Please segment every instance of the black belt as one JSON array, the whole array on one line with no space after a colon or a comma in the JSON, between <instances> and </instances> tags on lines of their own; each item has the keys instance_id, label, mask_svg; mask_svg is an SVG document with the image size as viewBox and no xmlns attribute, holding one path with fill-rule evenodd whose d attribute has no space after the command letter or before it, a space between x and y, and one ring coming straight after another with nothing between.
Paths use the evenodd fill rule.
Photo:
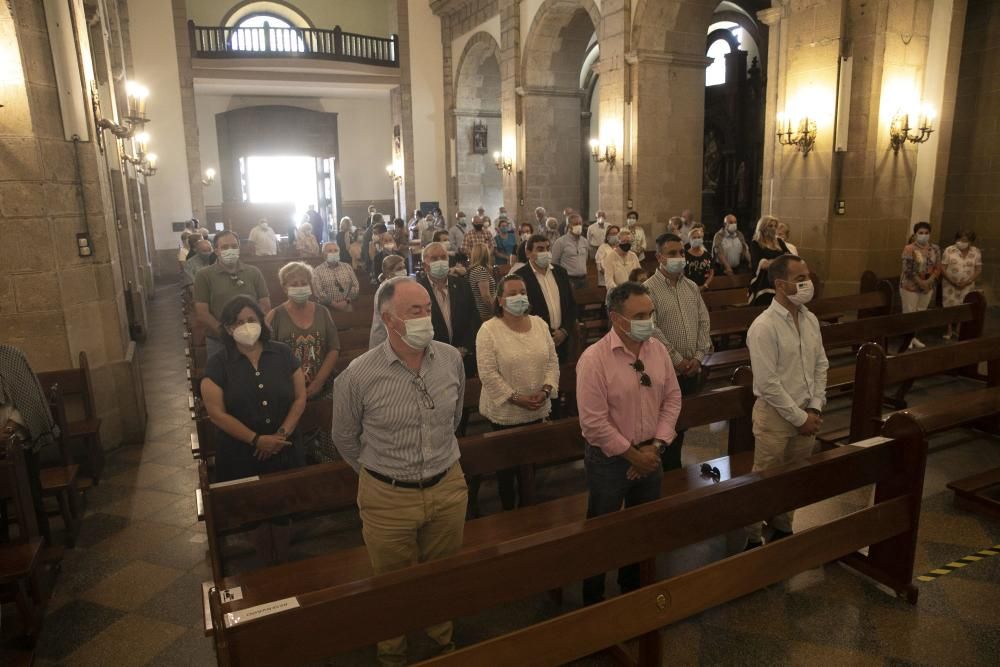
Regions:
<instances>
[{"instance_id":1,"label":"black belt","mask_svg":"<svg viewBox=\"0 0 1000 667\"><path fill-rule=\"evenodd\" d=\"M363 469L372 477L377 480L395 487L407 489L427 489L432 487L439 483L445 476L448 472L448 469L436 475L421 481L400 481L384 475L367 468Z\"/></svg>"}]
</instances>

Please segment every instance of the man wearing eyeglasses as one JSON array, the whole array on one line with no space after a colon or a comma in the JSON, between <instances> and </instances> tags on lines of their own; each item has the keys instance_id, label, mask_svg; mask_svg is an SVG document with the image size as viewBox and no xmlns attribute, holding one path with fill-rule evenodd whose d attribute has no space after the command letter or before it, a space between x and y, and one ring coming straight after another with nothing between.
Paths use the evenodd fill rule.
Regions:
<instances>
[{"instance_id":1,"label":"man wearing eyeglasses","mask_svg":"<svg viewBox=\"0 0 1000 667\"><path fill-rule=\"evenodd\" d=\"M459 462L460 453L454 432L461 422L465 377L461 353L451 345L435 341L429 292L409 278L396 278L380 287L376 305L386 329L388 339L354 361L335 381L333 407L333 442L343 457L359 474L357 505L363 525L363 538L376 575L456 553L462 545L468 491ZM378 642L378 659L384 665L406 664L406 636ZM453 650L451 621L427 627L427 634L445 651Z\"/></svg>"},{"instance_id":2,"label":"man wearing eyeglasses","mask_svg":"<svg viewBox=\"0 0 1000 667\"><path fill-rule=\"evenodd\" d=\"M646 287L636 282L625 282L611 290L607 301L613 329L599 341L585 350L577 364L577 401L582 432L586 442L585 463L589 493L587 517L591 518L660 498L662 473L661 459L676 437L676 423L681 407L681 393L668 349L654 337L653 302ZM602 573L584 580L583 601L586 606L604 600L605 577ZM639 587L639 565L633 564L619 569L618 583L623 594Z\"/></svg>"}]
</instances>

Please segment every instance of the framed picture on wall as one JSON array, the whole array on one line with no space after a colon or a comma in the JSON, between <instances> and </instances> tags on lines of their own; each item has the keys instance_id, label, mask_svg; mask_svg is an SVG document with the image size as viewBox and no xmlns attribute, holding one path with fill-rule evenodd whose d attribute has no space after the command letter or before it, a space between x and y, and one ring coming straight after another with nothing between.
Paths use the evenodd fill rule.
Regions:
<instances>
[{"instance_id":1,"label":"framed picture on wall","mask_svg":"<svg viewBox=\"0 0 1000 667\"><path fill-rule=\"evenodd\" d=\"M475 154L484 154L488 153L488 131L485 124L477 123L473 125L472 132L472 152Z\"/></svg>"}]
</instances>

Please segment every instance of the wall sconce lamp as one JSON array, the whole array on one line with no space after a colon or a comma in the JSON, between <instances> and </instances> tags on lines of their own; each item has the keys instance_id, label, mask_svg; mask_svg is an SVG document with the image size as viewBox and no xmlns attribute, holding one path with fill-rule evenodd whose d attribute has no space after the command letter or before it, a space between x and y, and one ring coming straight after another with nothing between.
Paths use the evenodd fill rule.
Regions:
<instances>
[{"instance_id":1,"label":"wall sconce lamp","mask_svg":"<svg viewBox=\"0 0 1000 667\"><path fill-rule=\"evenodd\" d=\"M935 114L932 108L928 105L923 105L920 111L914 114L907 112L897 112L890 122L890 140L892 149L896 153L908 142L915 144L920 144L926 142L934 130L932 126ZM915 117L917 122L917 128L911 128L911 117Z\"/></svg>"},{"instance_id":2,"label":"wall sconce lamp","mask_svg":"<svg viewBox=\"0 0 1000 667\"><path fill-rule=\"evenodd\" d=\"M613 169L616 162L616 147L613 143L604 146L602 155L600 142L596 139L591 139L589 143L591 151L591 155L594 162L598 163L607 162L609 169Z\"/></svg>"},{"instance_id":3,"label":"wall sconce lamp","mask_svg":"<svg viewBox=\"0 0 1000 667\"><path fill-rule=\"evenodd\" d=\"M497 169L505 174L511 174L513 170L513 160L497 150L493 154L494 163Z\"/></svg>"},{"instance_id":4,"label":"wall sconce lamp","mask_svg":"<svg viewBox=\"0 0 1000 667\"><path fill-rule=\"evenodd\" d=\"M158 161L158 156L154 153L149 153L145 158L144 164L140 165L139 170L144 176L150 177L155 175L157 171Z\"/></svg>"},{"instance_id":5,"label":"wall sconce lamp","mask_svg":"<svg viewBox=\"0 0 1000 667\"><path fill-rule=\"evenodd\" d=\"M397 170L396 164L390 164L386 166L386 171L387 173L393 181L395 183L402 181L403 177L401 170Z\"/></svg>"},{"instance_id":6,"label":"wall sconce lamp","mask_svg":"<svg viewBox=\"0 0 1000 667\"><path fill-rule=\"evenodd\" d=\"M122 155L123 161L134 166L137 173L140 173L146 176L153 176L156 172L156 165L157 157L155 153L149 153L148 150L150 139L150 135L145 132L141 132L132 137L136 155L132 156L123 150Z\"/></svg>"},{"instance_id":7,"label":"wall sconce lamp","mask_svg":"<svg viewBox=\"0 0 1000 667\"><path fill-rule=\"evenodd\" d=\"M147 88L133 81L128 81L126 85L127 105L127 112L123 119L124 124L120 124L104 117L101 108L98 84L95 79L91 85L91 92L92 112L97 130L97 140L101 153L105 151L104 130L110 131L117 139L128 139L143 131L145 124L150 121L146 116L146 103L149 93Z\"/></svg>"},{"instance_id":8,"label":"wall sconce lamp","mask_svg":"<svg viewBox=\"0 0 1000 667\"><path fill-rule=\"evenodd\" d=\"M216 176L216 170L213 168L207 168L204 173L204 177L201 181L203 185L207 186L211 185L215 182Z\"/></svg>"},{"instance_id":9,"label":"wall sconce lamp","mask_svg":"<svg viewBox=\"0 0 1000 667\"><path fill-rule=\"evenodd\" d=\"M781 145L788 146L795 146L797 150L807 156L814 146L817 134L817 127L815 119L804 116L796 122L784 114L777 114L777 137Z\"/></svg>"}]
</instances>

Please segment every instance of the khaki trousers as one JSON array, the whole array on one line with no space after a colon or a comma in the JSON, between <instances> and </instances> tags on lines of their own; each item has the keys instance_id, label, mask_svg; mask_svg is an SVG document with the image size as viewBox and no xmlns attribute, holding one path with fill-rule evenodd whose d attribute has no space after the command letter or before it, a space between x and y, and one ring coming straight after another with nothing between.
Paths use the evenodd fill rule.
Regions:
<instances>
[{"instance_id":1,"label":"khaki trousers","mask_svg":"<svg viewBox=\"0 0 1000 667\"><path fill-rule=\"evenodd\" d=\"M752 413L753 433L755 437L755 446L753 471L765 470L809 457L813 452L815 444L815 436L800 435L797 428L780 416L776 410L762 399L758 398ZM791 533L794 511L775 515L767 521L773 529ZM749 540L756 542L762 541L762 521L749 526Z\"/></svg>"},{"instance_id":2,"label":"khaki trousers","mask_svg":"<svg viewBox=\"0 0 1000 667\"><path fill-rule=\"evenodd\" d=\"M363 536L375 574L379 574L450 555L459 551L462 545L467 502L467 487L460 465L456 462L441 481L429 489L402 489L375 479L362 469L359 477L358 504L363 525ZM402 636L378 642L378 658L382 665L401 665L406 663L407 637ZM426 628L427 635L443 648L451 648L453 624L448 621Z\"/></svg>"}]
</instances>

